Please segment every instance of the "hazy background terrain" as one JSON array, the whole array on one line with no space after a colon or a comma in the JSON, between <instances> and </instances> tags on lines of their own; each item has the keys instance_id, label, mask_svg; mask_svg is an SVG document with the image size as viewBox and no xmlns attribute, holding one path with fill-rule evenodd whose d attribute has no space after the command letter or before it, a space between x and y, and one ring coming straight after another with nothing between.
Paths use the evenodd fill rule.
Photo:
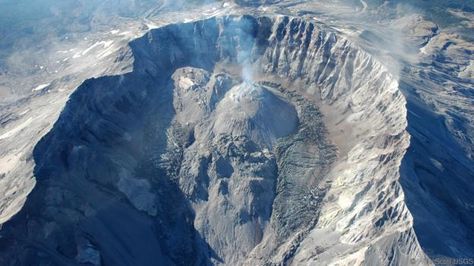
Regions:
<instances>
[{"instance_id":1,"label":"hazy background terrain","mask_svg":"<svg viewBox=\"0 0 474 266\"><path fill-rule=\"evenodd\" d=\"M54 71L48 49L59 43L78 42L78 38L83 35L139 18L144 18L156 15L163 11L178 9L189 9L213 1L177 0L179 1L159 0L108 0L104 1L94 0L0 0L0 105L13 101L31 91L34 81L27 81L33 74L44 79ZM326 2L330 4L339 3L363 7L362 3L367 4L370 9L382 6L390 6L401 13L414 12L420 13L442 27L456 27L465 38L473 38L474 30L469 21L469 17L474 9L474 1L446 1L438 0L434 1L418 0L414 1L404 0L393 1L371 0L364 1L354 0L343 0L339 1L306 1L309 2L322 3ZM287 1L293 4L299 1ZM239 1L248 3L253 1Z\"/></svg>"}]
</instances>

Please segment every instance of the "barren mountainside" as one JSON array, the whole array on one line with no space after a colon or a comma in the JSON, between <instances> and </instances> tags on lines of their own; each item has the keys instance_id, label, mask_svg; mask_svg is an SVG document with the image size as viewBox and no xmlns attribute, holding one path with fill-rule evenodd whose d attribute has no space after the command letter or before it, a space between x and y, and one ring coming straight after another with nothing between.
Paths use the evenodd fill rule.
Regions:
<instances>
[{"instance_id":1,"label":"barren mountainside","mask_svg":"<svg viewBox=\"0 0 474 266\"><path fill-rule=\"evenodd\" d=\"M0 265L432 265L437 257L466 258L474 256L472 179L474 175L472 149L472 76L467 65L451 83L455 92L435 94L450 61L462 56L447 47L436 50L443 37L432 24L425 24L404 41L423 46L423 53L444 53L443 58L426 56L414 61L393 42L389 53L377 52L368 43L381 43L376 34L362 30L357 38L335 25L322 23L317 13L293 12L298 3L239 1L219 4L223 9L191 18L162 18L168 22L140 28L142 35L116 31L108 34L128 41L99 42L65 60L89 60L87 56L98 55L97 67L88 69L64 68L72 74L33 90L39 97L24 100L24 106L39 106L37 111L31 110L16 116L7 113L21 104L7 104L2 110L0 134L0 182L2 194L0 205ZM28 112L39 115L9 127L9 121L20 121ZM448 110L446 120L425 107L431 104L433 110ZM403 64L385 58L404 53ZM472 59L472 43L462 47ZM61 84L68 84L74 88L65 94ZM361 0L360 12L364 12L368 4ZM464 117L448 108L463 109ZM281 5L285 12L270 12ZM439 64L428 64L428 60L442 60ZM48 88L62 88L55 95Z\"/></svg>"}]
</instances>

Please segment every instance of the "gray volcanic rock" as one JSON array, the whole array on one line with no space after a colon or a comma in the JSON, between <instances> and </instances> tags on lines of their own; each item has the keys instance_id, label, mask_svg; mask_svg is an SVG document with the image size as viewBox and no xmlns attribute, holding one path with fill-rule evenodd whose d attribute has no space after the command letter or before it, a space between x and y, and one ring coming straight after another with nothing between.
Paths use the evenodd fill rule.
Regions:
<instances>
[{"instance_id":1,"label":"gray volcanic rock","mask_svg":"<svg viewBox=\"0 0 474 266\"><path fill-rule=\"evenodd\" d=\"M272 148L277 139L288 135L294 131L298 123L297 115L294 108L283 100L266 89L246 82L231 88L216 108L215 120L212 130L214 135L249 136L251 141L262 147Z\"/></svg>"},{"instance_id":2,"label":"gray volcanic rock","mask_svg":"<svg viewBox=\"0 0 474 266\"><path fill-rule=\"evenodd\" d=\"M0 265L94 264L117 265L289 265L342 263L396 264L421 263L426 259L412 228L412 218L404 202L404 194L399 183L401 162L409 143L405 102L395 79L383 65L348 40L305 19L283 16L226 16L160 27L129 43L134 58L133 72L87 80L73 93L55 125L34 149L36 185L21 211L3 226L0 241Z\"/></svg>"}]
</instances>

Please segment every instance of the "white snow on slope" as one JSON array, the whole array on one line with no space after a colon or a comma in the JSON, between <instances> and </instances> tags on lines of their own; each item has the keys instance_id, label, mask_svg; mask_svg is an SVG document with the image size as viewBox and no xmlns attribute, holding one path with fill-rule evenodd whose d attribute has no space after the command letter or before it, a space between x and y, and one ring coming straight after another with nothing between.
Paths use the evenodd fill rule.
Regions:
<instances>
[{"instance_id":1,"label":"white snow on slope","mask_svg":"<svg viewBox=\"0 0 474 266\"><path fill-rule=\"evenodd\" d=\"M49 84L51 83L47 83L45 84L41 84L36 87L31 90L33 91L39 91L51 85Z\"/></svg>"},{"instance_id":2,"label":"white snow on slope","mask_svg":"<svg viewBox=\"0 0 474 266\"><path fill-rule=\"evenodd\" d=\"M31 117L25 121L12 129L6 132L1 135L0 136L0 140L2 140L8 138L9 138L15 135L21 131L29 125L33 120Z\"/></svg>"}]
</instances>

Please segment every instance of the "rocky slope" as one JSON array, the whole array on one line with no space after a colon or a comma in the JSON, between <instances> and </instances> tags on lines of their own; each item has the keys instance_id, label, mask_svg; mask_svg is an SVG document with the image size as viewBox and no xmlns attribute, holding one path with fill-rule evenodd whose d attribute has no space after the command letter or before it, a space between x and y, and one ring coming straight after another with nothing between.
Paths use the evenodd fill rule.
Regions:
<instances>
[{"instance_id":1,"label":"rocky slope","mask_svg":"<svg viewBox=\"0 0 474 266\"><path fill-rule=\"evenodd\" d=\"M427 262L413 230L412 217L405 204L403 191L399 183L401 162L409 145L406 104L395 79L384 66L350 41L310 20L284 16L227 16L161 27L130 43L134 60L132 72L87 80L72 95L51 131L39 142L34 151L36 185L21 211L2 227L1 265L30 264L74 264L78 263L124 265L174 264L178 265L207 264L249 265L276 264L402 264Z\"/></svg>"}]
</instances>

